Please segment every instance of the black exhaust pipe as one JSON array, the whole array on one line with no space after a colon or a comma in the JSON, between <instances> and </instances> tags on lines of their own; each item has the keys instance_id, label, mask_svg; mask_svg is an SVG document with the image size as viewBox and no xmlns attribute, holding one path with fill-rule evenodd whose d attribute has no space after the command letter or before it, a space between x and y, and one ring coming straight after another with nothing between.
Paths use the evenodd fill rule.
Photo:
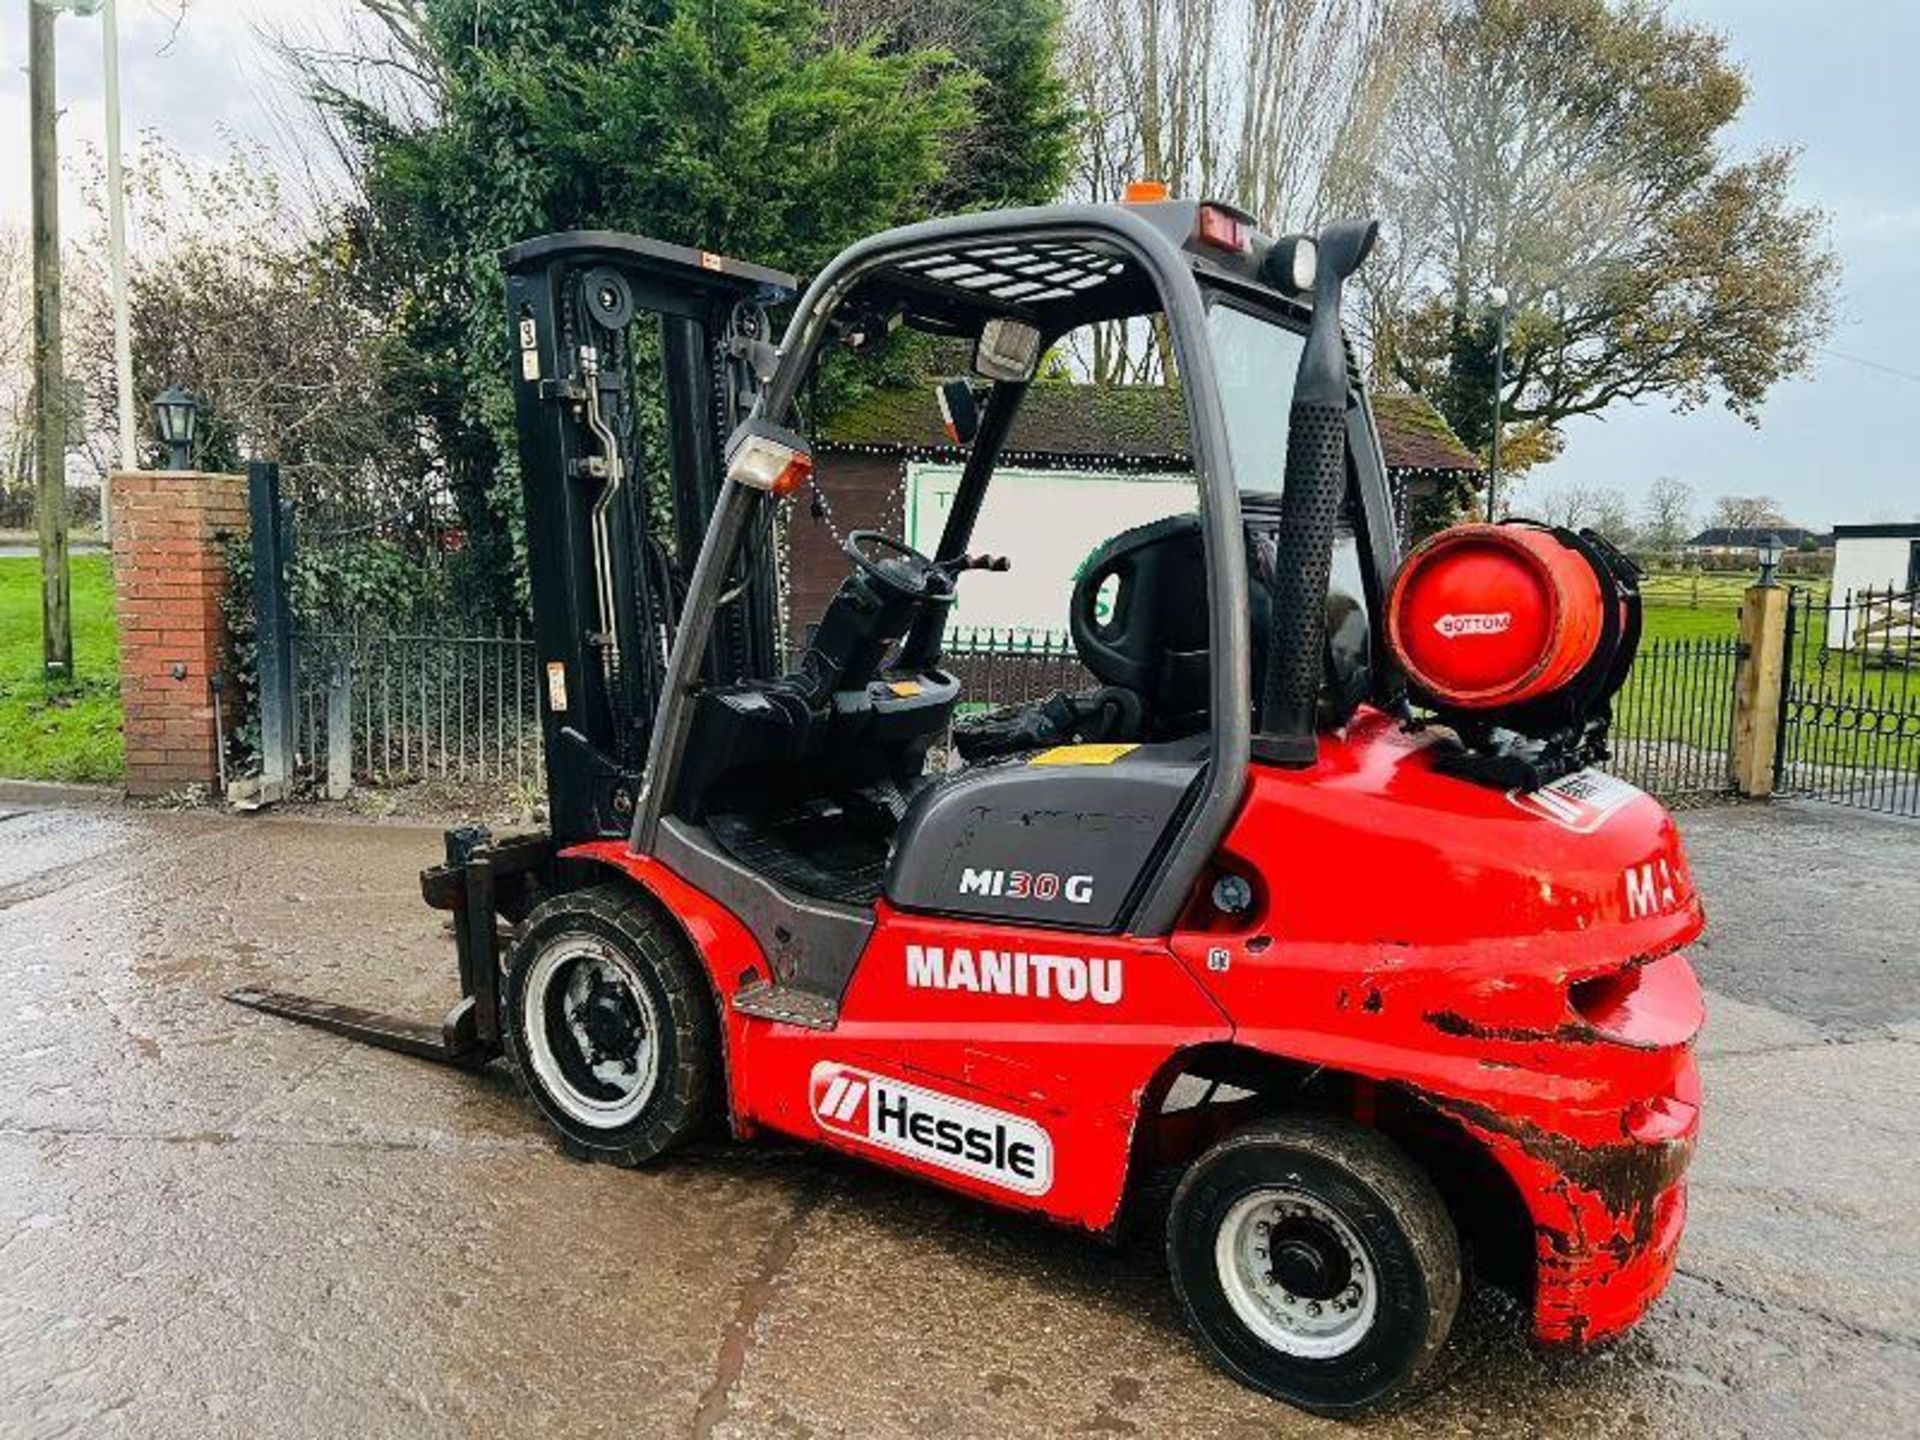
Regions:
<instances>
[{"instance_id":1,"label":"black exhaust pipe","mask_svg":"<svg viewBox=\"0 0 1920 1440\"><path fill-rule=\"evenodd\" d=\"M1312 765L1317 759L1316 715L1322 678L1325 620L1334 532L1347 480L1346 418L1349 384L1341 310L1344 283L1367 257L1378 234L1378 221L1331 224L1318 236L1311 325L1292 396L1280 529L1272 587L1273 611L1258 730L1251 751L1257 761L1298 768Z\"/></svg>"}]
</instances>

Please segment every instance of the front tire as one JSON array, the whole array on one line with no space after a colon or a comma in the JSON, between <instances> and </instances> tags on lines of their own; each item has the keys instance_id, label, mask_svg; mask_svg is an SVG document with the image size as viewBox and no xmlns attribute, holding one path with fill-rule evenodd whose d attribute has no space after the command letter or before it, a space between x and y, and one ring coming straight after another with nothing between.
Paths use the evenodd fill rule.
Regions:
<instances>
[{"instance_id":1,"label":"front tire","mask_svg":"<svg viewBox=\"0 0 1920 1440\"><path fill-rule=\"evenodd\" d=\"M562 894L540 904L519 928L509 953L502 1003L502 1029L510 1056L538 1107L560 1132L570 1154L629 1167L645 1164L703 1129L711 1113L719 1068L717 1026L704 976L684 941L646 898L622 885L602 885Z\"/></svg>"},{"instance_id":2,"label":"front tire","mask_svg":"<svg viewBox=\"0 0 1920 1440\"><path fill-rule=\"evenodd\" d=\"M1192 1325L1220 1365L1244 1384L1318 1415L1349 1416L1383 1405L1416 1380L1444 1344L1459 1304L1463 1276L1456 1229L1432 1184L1395 1145L1376 1133L1342 1121L1310 1117L1261 1121L1229 1136L1194 1162L1176 1190L1168 1220L1168 1255L1174 1286Z\"/></svg>"}]
</instances>

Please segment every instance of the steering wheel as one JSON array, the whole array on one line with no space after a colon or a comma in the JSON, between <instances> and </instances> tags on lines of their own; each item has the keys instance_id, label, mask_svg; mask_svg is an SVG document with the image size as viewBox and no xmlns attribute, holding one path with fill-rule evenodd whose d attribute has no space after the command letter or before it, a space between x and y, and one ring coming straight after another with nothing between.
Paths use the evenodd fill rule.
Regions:
<instances>
[{"instance_id":1,"label":"steering wheel","mask_svg":"<svg viewBox=\"0 0 1920 1440\"><path fill-rule=\"evenodd\" d=\"M859 569L897 597L916 602L950 598L955 592L954 578L930 558L902 542L876 530L855 530L846 535L842 548ZM891 552L895 559L882 559L866 553L867 547Z\"/></svg>"}]
</instances>

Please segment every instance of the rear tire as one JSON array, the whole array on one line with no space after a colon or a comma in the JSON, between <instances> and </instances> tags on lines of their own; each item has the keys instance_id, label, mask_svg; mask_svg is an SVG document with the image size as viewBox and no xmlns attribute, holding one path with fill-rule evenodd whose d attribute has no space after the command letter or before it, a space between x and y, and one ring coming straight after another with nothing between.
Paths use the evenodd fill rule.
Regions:
<instances>
[{"instance_id":1,"label":"rear tire","mask_svg":"<svg viewBox=\"0 0 1920 1440\"><path fill-rule=\"evenodd\" d=\"M500 1017L507 1051L539 1108L561 1134L570 1154L624 1166L643 1165L702 1130L710 1116L720 1067L717 1028L706 979L681 936L643 895L617 883L565 893L541 903L518 929L509 953Z\"/></svg>"},{"instance_id":2,"label":"rear tire","mask_svg":"<svg viewBox=\"0 0 1920 1440\"><path fill-rule=\"evenodd\" d=\"M1398 1148L1377 1133L1346 1122L1305 1116L1260 1122L1227 1137L1193 1164L1176 1190L1168 1220L1168 1259L1176 1291L1193 1327L1222 1368L1250 1387L1318 1415L1350 1416L1384 1405L1415 1381L1443 1346L1461 1296L1462 1266L1455 1228L1433 1184Z\"/></svg>"}]
</instances>

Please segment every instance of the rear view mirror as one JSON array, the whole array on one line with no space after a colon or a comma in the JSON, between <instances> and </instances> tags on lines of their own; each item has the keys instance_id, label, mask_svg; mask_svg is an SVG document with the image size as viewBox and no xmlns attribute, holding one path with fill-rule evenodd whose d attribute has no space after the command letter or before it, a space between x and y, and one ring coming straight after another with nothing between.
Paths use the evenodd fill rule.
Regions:
<instances>
[{"instance_id":1,"label":"rear view mirror","mask_svg":"<svg viewBox=\"0 0 1920 1440\"><path fill-rule=\"evenodd\" d=\"M996 381L1026 382L1032 378L1037 368L1041 345L1039 329L1020 321L996 318L985 323L976 348L973 369L982 377Z\"/></svg>"}]
</instances>

